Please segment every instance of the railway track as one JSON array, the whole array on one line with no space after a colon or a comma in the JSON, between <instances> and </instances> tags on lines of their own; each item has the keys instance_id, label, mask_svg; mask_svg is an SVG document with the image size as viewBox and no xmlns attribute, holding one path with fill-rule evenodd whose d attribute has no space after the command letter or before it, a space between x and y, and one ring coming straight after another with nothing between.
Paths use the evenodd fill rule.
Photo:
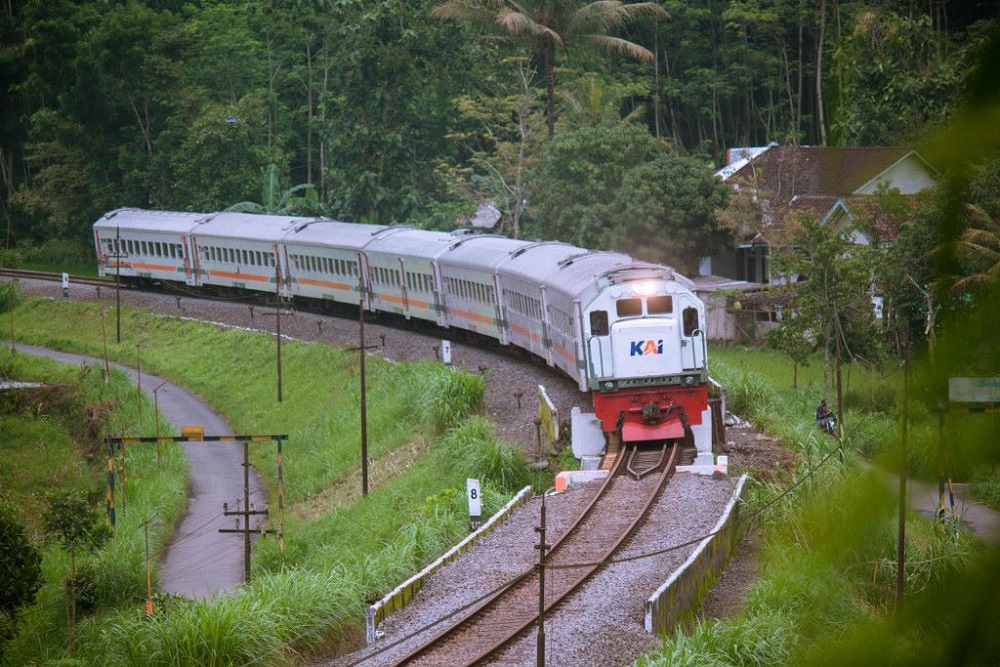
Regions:
<instances>
[{"instance_id":1,"label":"railway track","mask_svg":"<svg viewBox=\"0 0 1000 667\"><path fill-rule=\"evenodd\" d=\"M547 550L543 563L515 578L511 584L469 607L450 619L447 627L437 629L434 634L394 663L412 665L473 665L498 654L590 578L624 543L642 522L671 477L679 446L663 446L650 453L621 457L594 498L577 519ZM537 532L545 540L544 502ZM544 622L539 637L539 647L544 651ZM636 467L643 468L643 474L635 475Z\"/></svg>"},{"instance_id":2,"label":"railway track","mask_svg":"<svg viewBox=\"0 0 1000 667\"><path fill-rule=\"evenodd\" d=\"M62 282L62 274L58 273L6 268L0 268L0 278L11 280L13 279L36 280L60 283ZM102 288L113 288L117 285L113 279L73 276L70 279L72 284L92 286Z\"/></svg>"}]
</instances>

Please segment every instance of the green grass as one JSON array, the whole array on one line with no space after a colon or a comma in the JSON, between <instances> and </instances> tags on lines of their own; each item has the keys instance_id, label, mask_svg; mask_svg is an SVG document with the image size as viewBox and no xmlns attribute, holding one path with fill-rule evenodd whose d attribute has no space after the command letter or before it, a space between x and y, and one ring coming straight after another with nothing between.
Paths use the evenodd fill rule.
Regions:
<instances>
[{"instance_id":1,"label":"green grass","mask_svg":"<svg viewBox=\"0 0 1000 667\"><path fill-rule=\"evenodd\" d=\"M115 374L106 382L101 373L91 369L62 365L21 353L13 355L5 348L0 350L3 375L25 381L45 382L46 389L6 392L0 422L4 435L4 447L0 448L0 481L5 494L22 508L29 532L41 538L41 515L47 509L46 493L79 489L89 494L98 506L103 506L107 452L98 434L125 432L131 424L137 429L152 428L155 416L147 400L140 421L136 392L123 374ZM177 446L163 446L158 467L154 449L132 449L127 455L126 505L119 497L115 537L95 555L78 557L78 576L87 585L77 604L83 616L91 609L139 605L146 595L144 560L145 535L141 523L151 517L150 544L154 556L168 538L171 527L184 510L187 495L180 493L187 475L187 463ZM42 545L44 586L39 592L36 604L22 611L18 636L6 647L8 664L21 664L62 655L65 639L63 584L69 572L69 557L57 547Z\"/></svg>"},{"instance_id":2,"label":"green grass","mask_svg":"<svg viewBox=\"0 0 1000 667\"><path fill-rule=\"evenodd\" d=\"M270 537L256 544L252 585L203 602L160 598L154 621L143 620L134 585L125 586L127 602L100 599L100 609L83 619L77 631L77 656L91 664L241 664L253 656L263 664L287 664L296 655L358 641L367 599L386 593L468 532L468 518L464 495L466 477L481 478L486 515L501 506L513 491L547 473L530 473L514 449L496 440L490 424L480 417L485 386L482 378L431 363L395 364L369 357L367 365L368 442L372 491L361 500L357 355L325 345L292 342L283 345L283 401L277 402L273 336L198 324L127 308L122 311L122 344L116 345L108 313L102 330L100 305L27 299L14 313L19 341L101 357L106 341L109 358L134 366L138 352L144 372L168 378L202 395L214 397L214 405L241 433L287 433L284 451L286 542L284 551ZM19 656L60 657L58 612L47 622L31 621L40 631L26 634ZM150 514L135 488L183 500L182 483L166 488L152 487L144 474L137 472L125 516L138 518ZM273 509L276 492L275 448L270 442L251 447L253 462L269 486ZM134 544L115 554L108 578L142 575L141 549ZM152 410L146 407L142 424L126 430L137 416L133 407L112 430L151 434ZM154 455L152 447L134 457Z\"/></svg>"},{"instance_id":3,"label":"green grass","mask_svg":"<svg viewBox=\"0 0 1000 667\"><path fill-rule=\"evenodd\" d=\"M0 266L31 270L51 272L63 272L78 276L97 276L93 246L87 243L55 239L50 239L38 244L25 243L12 248L0 248Z\"/></svg>"}]
</instances>

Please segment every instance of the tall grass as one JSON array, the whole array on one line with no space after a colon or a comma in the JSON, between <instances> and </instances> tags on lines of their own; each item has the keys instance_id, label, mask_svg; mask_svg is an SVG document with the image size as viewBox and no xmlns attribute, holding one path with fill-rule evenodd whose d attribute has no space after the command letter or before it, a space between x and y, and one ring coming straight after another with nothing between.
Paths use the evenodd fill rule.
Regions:
<instances>
[{"instance_id":1,"label":"tall grass","mask_svg":"<svg viewBox=\"0 0 1000 667\"><path fill-rule=\"evenodd\" d=\"M27 381L40 381L50 387L28 415L17 412L0 417L6 439L0 453L0 475L5 491L24 507L33 533L41 536L39 518L46 508L45 493L60 490L83 490L98 504L103 497L108 454L101 437L152 427L155 418L148 400L140 411L136 391L123 374L115 373L106 381L100 373L88 368L68 366L2 349L0 356L5 375ZM176 491L184 486L188 466L177 446L163 446L158 467L154 448L133 448L127 452L126 504L118 499L115 537L94 555L80 554L77 560L78 609L82 618L96 609L139 604L146 596L143 522L152 517L149 533L153 560L167 538L173 523L184 510L186 496ZM35 604L23 611L19 634L7 647L7 661L15 665L60 655L65 636L64 586L69 570L69 557L55 545L43 547L44 585Z\"/></svg>"},{"instance_id":2,"label":"tall grass","mask_svg":"<svg viewBox=\"0 0 1000 667\"><path fill-rule=\"evenodd\" d=\"M336 636L349 643L360 636L365 600L385 594L469 531L464 489L467 476L482 479L486 514L502 505L510 491L530 478L515 450L498 441L481 414L485 386L483 378L432 363L394 364L372 357L367 365L368 450L376 483L366 499L358 500L360 401L356 355L322 344L289 343L283 346L284 400L277 402L273 336L206 326L126 308L122 311L123 344L107 343L111 359L134 365L139 340L143 371L166 377L214 400L238 433L285 433L286 549L270 538L259 540L254 547L251 585L205 601L165 600L152 620L143 618L138 606L126 605L82 623L78 633L79 655L92 664L238 664L255 659L262 664L285 664ZM102 355L101 306L29 300L15 312L20 340L97 356ZM275 497L274 447L265 444L250 453ZM118 555L121 566L108 571L136 572L138 548ZM135 499L135 514L148 513ZM149 424L130 429L148 434ZM175 491L158 488L157 493L177 496ZM128 429L128 415L116 429Z\"/></svg>"}]
</instances>

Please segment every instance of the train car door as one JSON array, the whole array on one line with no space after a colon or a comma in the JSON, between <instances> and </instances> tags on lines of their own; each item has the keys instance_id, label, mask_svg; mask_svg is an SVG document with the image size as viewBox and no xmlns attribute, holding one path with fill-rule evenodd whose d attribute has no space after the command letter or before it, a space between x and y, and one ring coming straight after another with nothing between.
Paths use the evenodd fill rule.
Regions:
<instances>
[{"instance_id":1,"label":"train car door","mask_svg":"<svg viewBox=\"0 0 1000 667\"><path fill-rule=\"evenodd\" d=\"M407 281L407 273L405 260L401 257L398 257L400 277L399 284L401 303L404 319L409 320L411 316L411 312L409 298L409 293Z\"/></svg>"},{"instance_id":2,"label":"train car door","mask_svg":"<svg viewBox=\"0 0 1000 667\"><path fill-rule=\"evenodd\" d=\"M372 271L367 256L363 252L359 252L357 256L358 260L358 278L359 308L365 308L370 311L377 310L379 305L377 294L373 281Z\"/></svg>"},{"instance_id":3,"label":"train car door","mask_svg":"<svg viewBox=\"0 0 1000 667\"><path fill-rule=\"evenodd\" d=\"M497 324L497 328L499 339L501 345L507 345L510 343L509 326L509 322L506 317L505 310L503 306L502 289L499 274L494 273L492 277L495 317Z\"/></svg>"},{"instance_id":4,"label":"train car door","mask_svg":"<svg viewBox=\"0 0 1000 667\"><path fill-rule=\"evenodd\" d=\"M692 296L688 294L683 294L676 297L681 326L680 337L682 366L684 370L692 370L705 368L707 347L703 312L704 306Z\"/></svg>"},{"instance_id":5,"label":"train car door","mask_svg":"<svg viewBox=\"0 0 1000 667\"><path fill-rule=\"evenodd\" d=\"M200 262L198 251L197 236L183 236L183 250L185 257L184 261L185 267L186 283L191 286L201 286L202 282Z\"/></svg>"},{"instance_id":6,"label":"train car door","mask_svg":"<svg viewBox=\"0 0 1000 667\"><path fill-rule=\"evenodd\" d=\"M274 269L276 284L276 292L283 298L288 298L293 296L293 286L291 282L287 252L287 247L283 244L276 244L273 246L274 258Z\"/></svg>"}]
</instances>

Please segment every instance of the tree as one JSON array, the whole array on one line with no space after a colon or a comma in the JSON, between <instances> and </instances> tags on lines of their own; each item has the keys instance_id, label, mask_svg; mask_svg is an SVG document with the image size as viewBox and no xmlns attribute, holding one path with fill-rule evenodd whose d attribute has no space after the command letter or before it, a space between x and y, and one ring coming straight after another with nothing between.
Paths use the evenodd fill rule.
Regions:
<instances>
[{"instance_id":1,"label":"tree","mask_svg":"<svg viewBox=\"0 0 1000 667\"><path fill-rule=\"evenodd\" d=\"M25 527L17 518L13 504L0 495L0 659L2 661L4 642L15 635L19 609L35 602L35 596L42 583L41 558L36 547L27 537Z\"/></svg>"},{"instance_id":2,"label":"tree","mask_svg":"<svg viewBox=\"0 0 1000 667\"><path fill-rule=\"evenodd\" d=\"M686 275L696 274L700 257L711 255L731 245L731 235L716 222L715 211L724 206L730 188L714 177L712 165L703 160L671 154L667 154L625 170L620 189L615 192L608 212L613 218L607 221L607 230L600 245L628 252L641 259L672 265Z\"/></svg>"},{"instance_id":3,"label":"tree","mask_svg":"<svg viewBox=\"0 0 1000 667\"><path fill-rule=\"evenodd\" d=\"M789 329L788 338L807 331L824 356L825 376L834 371L838 410L843 409L840 369L846 359L877 364L882 358L879 331L875 326L871 298L872 272L868 248L852 244L850 237L851 229L834 230L806 217L798 235L786 254L775 260L787 274L797 276L798 280L790 286L788 312L780 327ZM844 427L842 411L837 422Z\"/></svg>"},{"instance_id":4,"label":"tree","mask_svg":"<svg viewBox=\"0 0 1000 667\"><path fill-rule=\"evenodd\" d=\"M488 201L494 202L501 212L500 229L515 238L521 238L522 220L526 217L531 185L530 172L540 159L541 149L540 129L544 123L537 92L531 83L536 73L523 58L515 61L516 81L511 83L491 79L495 88L481 93L461 96L454 101L459 122L451 136L465 147L470 156L466 163L454 165L442 164L437 168L450 184L449 192L471 210Z\"/></svg>"},{"instance_id":5,"label":"tree","mask_svg":"<svg viewBox=\"0 0 1000 667\"><path fill-rule=\"evenodd\" d=\"M566 241L585 247L601 247L608 241L608 234L615 225L624 221L620 211L613 210L613 203L628 171L657 158L666 152L665 146L650 135L644 126L611 122L557 135L547 146L534 185L537 229L536 234L541 237Z\"/></svg>"},{"instance_id":6,"label":"tree","mask_svg":"<svg viewBox=\"0 0 1000 667\"><path fill-rule=\"evenodd\" d=\"M530 46L539 60L546 79L546 115L549 139L554 136L556 59L561 49L580 47L618 54L634 59L647 61L652 59L652 53L646 48L620 37L612 36L609 32L641 17L669 17L657 2L627 3L608 0L596 2L582 2L578 0L530 0L526 2L514 2L510 0L450 0L433 9L433 16L445 20L457 20L490 37Z\"/></svg>"},{"instance_id":7,"label":"tree","mask_svg":"<svg viewBox=\"0 0 1000 667\"><path fill-rule=\"evenodd\" d=\"M67 640L69 651L73 650L76 603L76 556L79 551L89 552L100 548L111 536L111 530L96 514L92 505L83 493L67 491L53 494L48 499L49 507L42 518L46 533L60 545L70 555L70 575L66 583L67 619Z\"/></svg>"}]
</instances>

